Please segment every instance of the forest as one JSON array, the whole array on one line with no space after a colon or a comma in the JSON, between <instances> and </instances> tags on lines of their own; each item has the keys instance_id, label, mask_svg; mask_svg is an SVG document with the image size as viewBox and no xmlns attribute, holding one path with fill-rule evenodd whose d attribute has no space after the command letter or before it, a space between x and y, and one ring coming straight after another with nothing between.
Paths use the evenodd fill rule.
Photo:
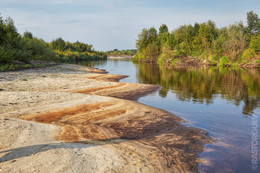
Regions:
<instances>
[{"instance_id":1,"label":"forest","mask_svg":"<svg viewBox=\"0 0 260 173\"><path fill-rule=\"evenodd\" d=\"M154 27L148 28L144 28L138 36L137 43L136 41L137 53L133 60L137 62L144 61L149 61L160 63L175 64L181 61L193 60L195 59L202 63L206 63L214 65L235 66L246 64L247 65L260 66L260 20L257 14L252 11L247 13L247 26L244 26L242 22L235 23L223 28L217 28L215 23L210 20L201 24L197 23L193 25L184 25L179 27L171 32L170 33L166 24L162 24L159 29L159 33Z\"/></svg>"},{"instance_id":2,"label":"forest","mask_svg":"<svg viewBox=\"0 0 260 173\"><path fill-rule=\"evenodd\" d=\"M35 64L32 63L32 60L39 60L61 62L73 62L83 60L106 59L106 54L102 52L95 51L92 45L85 44L78 41L74 43L66 42L61 38L58 38L49 43L45 42L45 41L34 36L31 32L27 31L22 35L18 33L17 29L14 24L14 21L9 17L5 19L0 15L0 71L13 70L23 68L35 67ZM42 64L37 64L40 66Z\"/></svg>"}]
</instances>

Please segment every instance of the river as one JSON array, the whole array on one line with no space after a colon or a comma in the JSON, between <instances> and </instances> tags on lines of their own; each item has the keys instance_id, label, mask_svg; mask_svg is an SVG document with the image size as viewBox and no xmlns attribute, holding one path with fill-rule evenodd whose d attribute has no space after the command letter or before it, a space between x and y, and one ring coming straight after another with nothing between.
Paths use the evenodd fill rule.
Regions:
<instances>
[{"instance_id":1,"label":"river","mask_svg":"<svg viewBox=\"0 0 260 173\"><path fill-rule=\"evenodd\" d=\"M138 102L154 107L166 110L188 121L184 124L206 130L216 141L205 146L205 151L200 154L200 159L206 160L199 165L200 172L230 172L243 173L258 172L260 167L260 146L260 136L258 131L260 124L260 71L251 69L251 70L211 67L178 67L160 66L156 64L150 64L146 63L140 64L134 64L128 59L109 59L106 61L101 61L89 62L85 64L94 67L107 70L111 74L115 74L128 75L129 77L122 80L120 82L140 83L160 85L162 88L157 92L146 96L139 99Z\"/></svg>"}]
</instances>

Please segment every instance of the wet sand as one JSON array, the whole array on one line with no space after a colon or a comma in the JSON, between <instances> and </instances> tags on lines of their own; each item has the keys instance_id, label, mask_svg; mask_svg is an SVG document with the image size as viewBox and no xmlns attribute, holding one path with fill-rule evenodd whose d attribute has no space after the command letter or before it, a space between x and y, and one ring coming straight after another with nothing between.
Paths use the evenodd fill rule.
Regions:
<instances>
[{"instance_id":1,"label":"wet sand","mask_svg":"<svg viewBox=\"0 0 260 173\"><path fill-rule=\"evenodd\" d=\"M117 81L128 76L107 74L104 70L75 65L61 65L38 69L33 69L21 71L0 73L0 172L109 172L198 172L197 167L200 160L197 155L203 150L203 145L212 141L204 130L182 125L182 119L168 112L141 104L135 101L140 97L158 90L159 86L140 84L123 83Z\"/></svg>"}]
</instances>

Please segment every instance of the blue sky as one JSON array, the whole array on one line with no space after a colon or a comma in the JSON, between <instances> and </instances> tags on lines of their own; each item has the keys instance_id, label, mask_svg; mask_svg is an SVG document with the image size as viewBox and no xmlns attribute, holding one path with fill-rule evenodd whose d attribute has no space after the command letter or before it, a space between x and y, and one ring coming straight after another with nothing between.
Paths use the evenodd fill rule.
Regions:
<instances>
[{"instance_id":1,"label":"blue sky","mask_svg":"<svg viewBox=\"0 0 260 173\"><path fill-rule=\"evenodd\" d=\"M135 48L135 43L138 34L142 29L154 26L158 29L161 24L167 24L170 30L176 29L179 25L205 22L209 19L215 21L218 27L226 26L235 22L243 21L246 25L246 13L252 10L260 16L260 0L159 0L70 0L0 0L0 14L5 17L9 16L13 19L20 34L27 30L32 32L35 37L42 38L46 41L52 41L54 38L61 37L65 40L73 42L78 40L85 43L93 44L95 49L104 51L116 48L121 49L130 49Z\"/></svg>"}]
</instances>

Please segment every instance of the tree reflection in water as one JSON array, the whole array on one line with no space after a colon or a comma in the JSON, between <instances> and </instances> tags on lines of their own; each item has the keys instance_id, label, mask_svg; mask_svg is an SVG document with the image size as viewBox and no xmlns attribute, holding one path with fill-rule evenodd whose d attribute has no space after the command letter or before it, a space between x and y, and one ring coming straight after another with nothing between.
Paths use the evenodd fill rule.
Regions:
<instances>
[{"instance_id":1,"label":"tree reflection in water","mask_svg":"<svg viewBox=\"0 0 260 173\"><path fill-rule=\"evenodd\" d=\"M142 63L136 65L139 71L138 76L139 81L143 83L156 84L162 86L162 88L159 92L160 97L166 97L168 92L172 92L176 94L179 100L184 101L191 101L201 103L212 104L215 97L220 96L225 99L232 102L237 106L244 103L243 111L242 113L246 115L251 115L254 109L260 106L260 72L255 69L247 69L249 70L241 69L224 68L212 67L183 67L161 66L156 64Z\"/></svg>"}]
</instances>

